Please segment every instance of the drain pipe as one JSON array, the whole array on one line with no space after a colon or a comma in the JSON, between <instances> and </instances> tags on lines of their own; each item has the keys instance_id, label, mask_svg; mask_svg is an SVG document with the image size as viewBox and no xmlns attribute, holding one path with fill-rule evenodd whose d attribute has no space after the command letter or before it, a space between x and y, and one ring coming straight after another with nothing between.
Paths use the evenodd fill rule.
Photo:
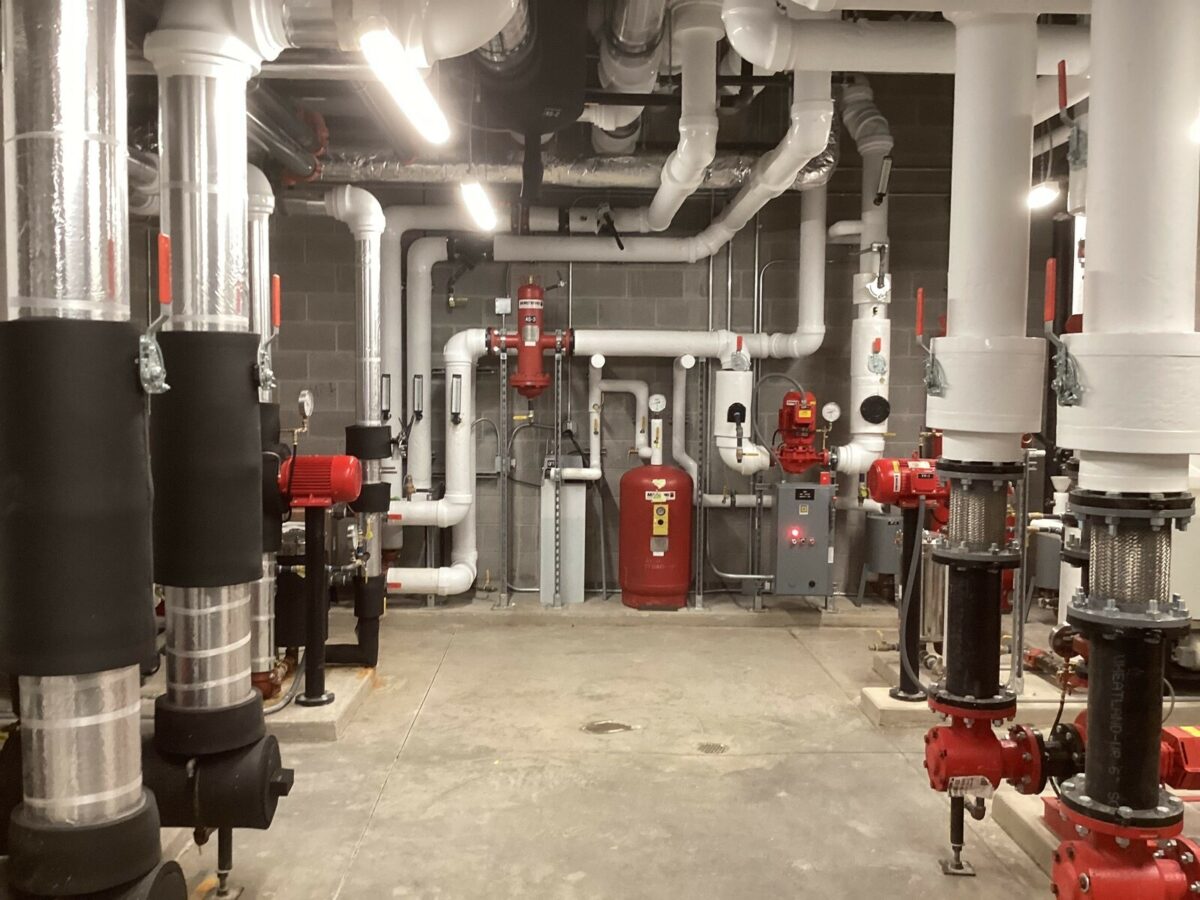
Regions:
<instances>
[{"instance_id":1,"label":"drain pipe","mask_svg":"<svg viewBox=\"0 0 1200 900\"><path fill-rule=\"evenodd\" d=\"M153 795L143 788L140 752L140 669L156 659L151 589L150 504L144 395L129 366L138 357L139 331L130 321L126 163L125 18L121 0L98 0L88 4L48 1L3 4L3 46L5 211L7 319L0 327L0 459L6 474L0 513L0 669L16 678L19 727L8 740L20 742L20 805L4 808L9 884L26 895L96 894L137 879L136 894L159 876L174 876L177 887L158 896L187 897L177 864L160 862L159 816Z\"/></svg>"},{"instance_id":2,"label":"drain pipe","mask_svg":"<svg viewBox=\"0 0 1200 900\"><path fill-rule=\"evenodd\" d=\"M861 475L882 455L890 410L889 399L891 324L888 314L891 297L891 276L889 270L888 203L887 195L893 139L887 121L874 103L872 90L861 76L843 89L842 119L863 160L861 188L861 227L859 233L859 273L854 277L853 298L856 313L851 332L850 389L850 443L832 449L831 456L839 473ZM825 232L823 219L820 228L823 241Z\"/></svg>"},{"instance_id":3,"label":"drain pipe","mask_svg":"<svg viewBox=\"0 0 1200 900\"><path fill-rule=\"evenodd\" d=\"M945 677L929 700L931 707L951 718L941 729L965 731L967 722L990 731L992 721L1015 717L1017 697L1000 682L1001 597L1003 569L1019 565L1021 553L1005 537L1008 487L1023 476L1021 435L1040 428L1045 358L1044 340L1026 336L1030 212L1024 200L1029 186L1037 34L1034 16L978 13L953 14L957 37L948 287L948 336L933 339L933 354L945 377L928 383L927 422L943 432L943 452L937 470L952 485L946 541L934 550L934 559L948 566L948 596L946 607ZM942 862L946 874L970 874L973 870L961 858L964 831L965 797L951 797L951 856ZM925 738L935 749L943 733L936 730Z\"/></svg>"},{"instance_id":4,"label":"drain pipe","mask_svg":"<svg viewBox=\"0 0 1200 900\"><path fill-rule=\"evenodd\" d=\"M385 610L386 581L382 564L382 516L389 510L390 486L380 478L383 461L392 456L391 429L383 420L384 375L381 354L382 330L380 273L381 263L381 236L385 227L384 213L376 197L359 187L343 186L326 192L325 204L328 215L346 224L354 235L356 250L356 379L355 424L346 428L346 452L362 462L363 482L358 498L349 505L356 514L359 544L355 551L360 565L353 582L357 643L328 645L325 649L327 664L373 667L378 663L379 621Z\"/></svg>"},{"instance_id":5,"label":"drain pipe","mask_svg":"<svg viewBox=\"0 0 1200 900\"><path fill-rule=\"evenodd\" d=\"M278 694L279 680L276 672L275 611L276 557L282 545L282 528L286 504L279 490L277 476L282 463L290 454L290 448L281 439L280 413L271 350L279 325L279 283L270 273L269 221L275 207L275 199L269 180L255 165L247 166L248 265L250 300L250 330L258 336L259 411L261 434L263 505L262 534L263 548L261 578L251 587L251 681L266 700Z\"/></svg>"},{"instance_id":6,"label":"drain pipe","mask_svg":"<svg viewBox=\"0 0 1200 900\"><path fill-rule=\"evenodd\" d=\"M1194 85L1200 82L1200 62L1188 40L1200 27L1200 7L1184 0L1139 4L1094 0L1092 86L1089 114L1088 197L1088 288L1084 300L1085 333L1063 337L1077 376L1060 363L1055 386L1077 387L1074 398L1059 389L1059 441L1079 454L1079 476L1069 504L1091 537L1086 589L1070 603L1066 620L1090 639L1085 772L1061 783L1060 812L1075 832L1056 855L1051 879L1060 898L1081 898L1086 885L1096 892L1140 896L1184 894L1194 880L1195 842L1177 837L1185 804L1160 785L1164 655L1173 640L1189 633L1191 615L1170 583L1172 533L1194 514L1194 499L1188 491L1189 455L1200 452L1195 409L1200 400L1200 336L1195 333L1198 149L1186 133L1196 114ZM1148 145L1155 148L1153 163L1131 179L1129 165ZM1132 830L1139 836L1128 855L1122 850Z\"/></svg>"}]
</instances>

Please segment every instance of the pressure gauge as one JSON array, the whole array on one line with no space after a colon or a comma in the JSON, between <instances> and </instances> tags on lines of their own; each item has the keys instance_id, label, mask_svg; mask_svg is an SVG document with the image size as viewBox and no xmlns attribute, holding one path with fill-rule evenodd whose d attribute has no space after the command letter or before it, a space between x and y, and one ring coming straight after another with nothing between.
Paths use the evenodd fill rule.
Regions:
<instances>
[{"instance_id":1,"label":"pressure gauge","mask_svg":"<svg viewBox=\"0 0 1200 900\"><path fill-rule=\"evenodd\" d=\"M315 403L313 393L306 389L301 391L298 396L298 411L302 420L306 420L311 417L314 411Z\"/></svg>"},{"instance_id":2,"label":"pressure gauge","mask_svg":"<svg viewBox=\"0 0 1200 900\"><path fill-rule=\"evenodd\" d=\"M656 413L662 413L666 408L667 403L665 395L656 393L649 396L648 401L648 407L651 412Z\"/></svg>"},{"instance_id":3,"label":"pressure gauge","mask_svg":"<svg viewBox=\"0 0 1200 900\"><path fill-rule=\"evenodd\" d=\"M829 401L822 407L821 414L824 420L831 424L837 421L840 417L841 413L840 407L835 401Z\"/></svg>"}]
</instances>

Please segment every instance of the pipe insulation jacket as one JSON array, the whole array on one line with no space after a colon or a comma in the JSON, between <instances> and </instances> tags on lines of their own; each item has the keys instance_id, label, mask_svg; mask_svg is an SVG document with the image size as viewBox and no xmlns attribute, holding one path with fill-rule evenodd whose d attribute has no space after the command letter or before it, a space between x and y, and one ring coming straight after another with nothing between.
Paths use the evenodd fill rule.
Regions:
<instances>
[{"instance_id":1,"label":"pipe insulation jacket","mask_svg":"<svg viewBox=\"0 0 1200 900\"><path fill-rule=\"evenodd\" d=\"M1041 428L1045 341L1026 337L1030 214L1026 201L1029 184L1037 32L1032 16L977 13L955 13L957 66L955 94L948 287L948 336L933 339L934 352L945 373L945 394L927 398L927 424L944 431L943 455L950 459L1002 462L1020 459L1020 435Z\"/></svg>"},{"instance_id":2,"label":"pipe insulation jacket","mask_svg":"<svg viewBox=\"0 0 1200 900\"><path fill-rule=\"evenodd\" d=\"M1187 133L1197 114L1194 86L1200 82L1200 60L1186 40L1200 25L1200 6L1181 0L1142 4L1095 0L1093 21L1092 95L1089 106L1088 210L1088 287L1084 302L1085 333L1064 338L1077 364L1083 391L1080 404L1059 409L1059 441L1077 450L1080 460L1079 487L1089 490L1139 492L1188 490L1188 455L1200 452L1200 431L1195 414L1200 373L1200 336L1195 333L1197 234L1198 147ZM1138 177L1131 178L1129 167L1147 145L1155 148L1154 165L1137 167ZM1127 66L1136 53L1139 66Z\"/></svg>"}]
</instances>

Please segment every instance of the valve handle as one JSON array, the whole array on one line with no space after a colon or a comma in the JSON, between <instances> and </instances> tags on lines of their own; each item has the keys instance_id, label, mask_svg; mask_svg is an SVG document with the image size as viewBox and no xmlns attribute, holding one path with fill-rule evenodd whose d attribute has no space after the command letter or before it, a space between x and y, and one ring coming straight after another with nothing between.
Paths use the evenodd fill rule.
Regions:
<instances>
[{"instance_id":1,"label":"valve handle","mask_svg":"<svg viewBox=\"0 0 1200 900\"><path fill-rule=\"evenodd\" d=\"M167 306L171 304L173 299L171 266L171 239L169 235L160 233L157 238L158 290L158 300L161 306Z\"/></svg>"},{"instance_id":2,"label":"valve handle","mask_svg":"<svg viewBox=\"0 0 1200 900\"><path fill-rule=\"evenodd\" d=\"M1057 65L1058 99L1058 103L1060 112L1065 112L1068 106L1067 75L1066 59L1060 59Z\"/></svg>"},{"instance_id":3,"label":"valve handle","mask_svg":"<svg viewBox=\"0 0 1200 900\"><path fill-rule=\"evenodd\" d=\"M877 354L881 353L882 346L882 342L881 338L877 337L873 340L872 349L872 353Z\"/></svg>"},{"instance_id":4,"label":"valve handle","mask_svg":"<svg viewBox=\"0 0 1200 900\"><path fill-rule=\"evenodd\" d=\"M920 338L924 336L924 315L925 293L923 287L918 287L916 294L916 315L915 330L916 336Z\"/></svg>"},{"instance_id":5,"label":"valve handle","mask_svg":"<svg viewBox=\"0 0 1200 900\"><path fill-rule=\"evenodd\" d=\"M273 328L279 329L281 324L281 276L278 274L272 274L271 279L271 316Z\"/></svg>"},{"instance_id":6,"label":"valve handle","mask_svg":"<svg viewBox=\"0 0 1200 900\"><path fill-rule=\"evenodd\" d=\"M1045 273L1043 322L1049 326L1054 322L1056 310L1057 272L1057 261L1053 256L1046 260Z\"/></svg>"}]
</instances>

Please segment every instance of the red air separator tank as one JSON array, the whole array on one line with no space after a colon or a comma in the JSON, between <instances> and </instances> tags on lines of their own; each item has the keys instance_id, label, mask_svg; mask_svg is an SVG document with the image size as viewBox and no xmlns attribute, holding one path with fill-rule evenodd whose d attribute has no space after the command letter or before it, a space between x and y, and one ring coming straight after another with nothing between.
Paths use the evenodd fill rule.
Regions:
<instances>
[{"instance_id":1,"label":"red air separator tank","mask_svg":"<svg viewBox=\"0 0 1200 900\"><path fill-rule=\"evenodd\" d=\"M645 465L626 472L620 483L619 575L623 604L638 609L676 609L685 607L691 580L692 506L693 481L682 469L660 465Z\"/></svg>"}]
</instances>

